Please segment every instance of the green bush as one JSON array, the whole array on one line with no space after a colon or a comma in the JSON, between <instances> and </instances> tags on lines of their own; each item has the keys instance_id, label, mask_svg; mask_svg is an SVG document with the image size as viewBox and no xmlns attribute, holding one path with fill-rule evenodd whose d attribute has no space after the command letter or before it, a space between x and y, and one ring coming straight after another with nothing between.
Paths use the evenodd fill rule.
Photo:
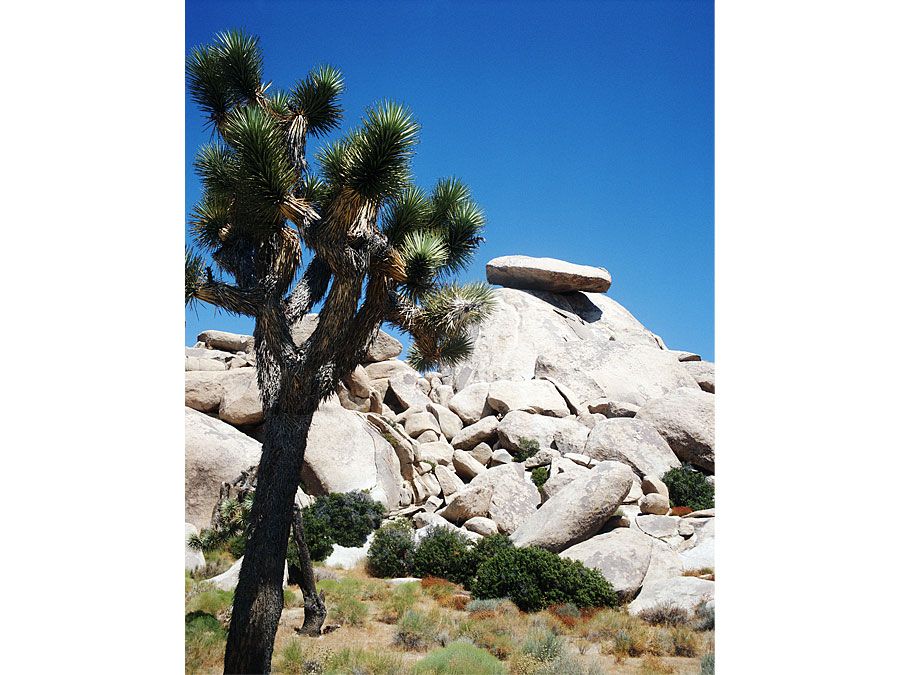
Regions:
<instances>
[{"instance_id":1,"label":"green bush","mask_svg":"<svg viewBox=\"0 0 900 675\"><path fill-rule=\"evenodd\" d=\"M564 645L563 640L549 629L539 629L528 634L523 644L522 649L523 653L532 656L540 662L550 662L555 660L563 653Z\"/></svg>"},{"instance_id":2,"label":"green bush","mask_svg":"<svg viewBox=\"0 0 900 675\"><path fill-rule=\"evenodd\" d=\"M429 654L415 665L412 671L413 675L502 675L507 672L500 661L487 651L466 642L454 642L446 647L435 651Z\"/></svg>"},{"instance_id":3,"label":"green bush","mask_svg":"<svg viewBox=\"0 0 900 675\"><path fill-rule=\"evenodd\" d=\"M572 603L580 608L589 607L612 606L617 604L617 594L600 572L587 568L579 561L573 561L537 547L527 547L522 549L511 548L500 551L480 566L472 586L473 595L477 598L499 598L508 597L523 611L537 611L557 604Z\"/></svg>"},{"instance_id":4,"label":"green bush","mask_svg":"<svg viewBox=\"0 0 900 675\"><path fill-rule=\"evenodd\" d=\"M499 552L513 548L513 545L508 535L503 534L496 534L486 536L476 542L468 551L467 572L467 578L464 582L465 586L470 589L473 580L477 573L478 568L485 562L493 557Z\"/></svg>"},{"instance_id":5,"label":"green bush","mask_svg":"<svg viewBox=\"0 0 900 675\"><path fill-rule=\"evenodd\" d=\"M334 619L342 624L348 624L354 626L363 626L368 616L368 608L366 604L354 597L344 595L337 598L333 606L328 610L328 614Z\"/></svg>"},{"instance_id":6,"label":"green bush","mask_svg":"<svg viewBox=\"0 0 900 675\"><path fill-rule=\"evenodd\" d=\"M328 533L336 544L347 547L360 547L364 545L369 534L379 527L385 515L385 509L383 505L373 500L367 493L357 491L346 493L335 493L320 497L304 511L304 520L308 512L314 514L324 521Z\"/></svg>"},{"instance_id":7,"label":"green bush","mask_svg":"<svg viewBox=\"0 0 900 675\"><path fill-rule=\"evenodd\" d=\"M706 480L706 476L686 463L683 467L671 469L662 476L662 480L669 490L669 499L672 506L685 506L693 510L700 510L714 508L714 487Z\"/></svg>"},{"instance_id":8,"label":"green bush","mask_svg":"<svg viewBox=\"0 0 900 675\"><path fill-rule=\"evenodd\" d=\"M311 507L304 508L302 513L304 537L312 561L324 561L333 551L335 542L329 522ZM288 563L299 566L299 560L293 536L289 539L288 554Z\"/></svg>"},{"instance_id":9,"label":"green bush","mask_svg":"<svg viewBox=\"0 0 900 675\"><path fill-rule=\"evenodd\" d=\"M519 446L509 451L516 462L523 462L527 459L535 455L540 449L540 445L538 441L532 438L524 438L519 441L518 445Z\"/></svg>"},{"instance_id":10,"label":"green bush","mask_svg":"<svg viewBox=\"0 0 900 675\"><path fill-rule=\"evenodd\" d=\"M545 484L549 478L549 467L537 467L531 471L531 479L535 486L539 488Z\"/></svg>"},{"instance_id":11,"label":"green bush","mask_svg":"<svg viewBox=\"0 0 900 675\"><path fill-rule=\"evenodd\" d=\"M223 612L232 606L234 596L233 591L224 591L211 586L211 584L203 584L197 588L198 592L189 596L186 602L186 611L193 614L199 613L206 613L214 616Z\"/></svg>"},{"instance_id":12,"label":"green bush","mask_svg":"<svg viewBox=\"0 0 900 675\"><path fill-rule=\"evenodd\" d=\"M393 522L384 525L376 531L367 554L367 567L370 574L376 577L386 578L403 577L408 576L410 572L415 546L411 529L408 525L400 522Z\"/></svg>"},{"instance_id":13,"label":"green bush","mask_svg":"<svg viewBox=\"0 0 900 675\"><path fill-rule=\"evenodd\" d=\"M445 527L433 527L421 540L412 557L412 573L418 577L436 577L463 584L468 581L471 575L468 540L460 533Z\"/></svg>"}]
</instances>

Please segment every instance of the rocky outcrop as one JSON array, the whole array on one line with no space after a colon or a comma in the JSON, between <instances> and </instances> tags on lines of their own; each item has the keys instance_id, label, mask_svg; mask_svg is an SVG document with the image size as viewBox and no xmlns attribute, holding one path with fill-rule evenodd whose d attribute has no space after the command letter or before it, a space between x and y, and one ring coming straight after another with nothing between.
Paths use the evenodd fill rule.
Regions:
<instances>
[{"instance_id":1,"label":"rocky outcrop","mask_svg":"<svg viewBox=\"0 0 900 675\"><path fill-rule=\"evenodd\" d=\"M519 381L502 380L491 383L486 400L489 406L496 412L502 415L514 410L519 410L530 413L548 415L554 417L565 417L569 415L569 407L554 385L546 380L531 380L523 382Z\"/></svg>"},{"instance_id":2,"label":"rocky outcrop","mask_svg":"<svg viewBox=\"0 0 900 675\"><path fill-rule=\"evenodd\" d=\"M185 405L199 411L209 413L230 424L237 426L249 426L256 425L263 421L263 413L257 383L255 368L248 367L223 371L189 371L185 373Z\"/></svg>"},{"instance_id":3,"label":"rocky outcrop","mask_svg":"<svg viewBox=\"0 0 900 675\"><path fill-rule=\"evenodd\" d=\"M650 563L653 540L635 530L626 528L618 528L609 532L595 536L560 552L561 556L580 561L588 568L599 570L610 583L619 596L621 601L628 601L636 596L642 585Z\"/></svg>"},{"instance_id":4,"label":"rocky outcrop","mask_svg":"<svg viewBox=\"0 0 900 675\"><path fill-rule=\"evenodd\" d=\"M598 292L606 292L611 284L611 276L605 268L577 264L552 258L538 258L521 255L511 255L491 259L486 266L487 282L511 288L538 290L560 293L575 291Z\"/></svg>"},{"instance_id":5,"label":"rocky outcrop","mask_svg":"<svg viewBox=\"0 0 900 675\"><path fill-rule=\"evenodd\" d=\"M694 378L700 388L709 393L715 393L715 363L704 361L687 361L683 363L685 368Z\"/></svg>"},{"instance_id":6,"label":"rocky outcrop","mask_svg":"<svg viewBox=\"0 0 900 675\"><path fill-rule=\"evenodd\" d=\"M642 477L649 475L663 476L669 469L679 467L681 463L664 439L648 421L626 418L600 420L589 433L583 453L598 460L614 460L623 462L629 465Z\"/></svg>"},{"instance_id":7,"label":"rocky outcrop","mask_svg":"<svg viewBox=\"0 0 900 675\"><path fill-rule=\"evenodd\" d=\"M645 583L640 593L629 605L628 610L630 614L636 615L644 610L664 606L674 606L682 608L691 615L696 611L697 607L714 597L715 582L688 576L686 576Z\"/></svg>"},{"instance_id":8,"label":"rocky outcrop","mask_svg":"<svg viewBox=\"0 0 900 675\"><path fill-rule=\"evenodd\" d=\"M681 387L653 400L642 407L636 417L653 425L666 441L678 458L708 471L715 472L715 396L694 387Z\"/></svg>"},{"instance_id":9,"label":"rocky outcrop","mask_svg":"<svg viewBox=\"0 0 900 675\"><path fill-rule=\"evenodd\" d=\"M185 407L185 520L199 529L210 527L214 509L218 500L221 483L234 480L241 472L258 463L261 455L261 444L232 426L195 410Z\"/></svg>"}]
</instances>

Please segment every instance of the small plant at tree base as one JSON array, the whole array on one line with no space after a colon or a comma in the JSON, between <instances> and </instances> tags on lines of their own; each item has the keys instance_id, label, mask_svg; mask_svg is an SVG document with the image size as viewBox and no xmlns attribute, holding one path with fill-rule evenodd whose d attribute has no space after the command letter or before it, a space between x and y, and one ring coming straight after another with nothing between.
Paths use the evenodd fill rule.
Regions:
<instances>
[{"instance_id":1,"label":"small plant at tree base","mask_svg":"<svg viewBox=\"0 0 900 675\"><path fill-rule=\"evenodd\" d=\"M407 577L410 572L415 546L411 527L404 521L398 521L385 524L376 531L367 554L367 568L370 574L377 577L386 578Z\"/></svg>"},{"instance_id":2,"label":"small plant at tree base","mask_svg":"<svg viewBox=\"0 0 900 675\"><path fill-rule=\"evenodd\" d=\"M706 480L706 476L702 473L685 464L683 467L671 469L662 476L662 480L669 490L670 503L674 506L686 506L694 511L714 508L714 487Z\"/></svg>"},{"instance_id":3,"label":"small plant at tree base","mask_svg":"<svg viewBox=\"0 0 900 675\"><path fill-rule=\"evenodd\" d=\"M543 486L549 478L549 467L537 467L531 471L531 479L534 485L539 488Z\"/></svg>"},{"instance_id":4,"label":"small plant at tree base","mask_svg":"<svg viewBox=\"0 0 900 675\"><path fill-rule=\"evenodd\" d=\"M473 595L478 598L496 598L509 597L521 610L530 612L540 610L555 604L572 603L580 608L618 605L617 595L612 587L599 571L586 568L581 562L562 558L556 554L537 547L503 549L479 567L472 588Z\"/></svg>"},{"instance_id":5,"label":"small plant at tree base","mask_svg":"<svg viewBox=\"0 0 900 675\"><path fill-rule=\"evenodd\" d=\"M422 577L439 577L457 583L465 583L470 575L469 554L469 547L468 540L458 532L445 527L435 527L430 530L420 541L412 557L412 571L415 576Z\"/></svg>"},{"instance_id":6,"label":"small plant at tree base","mask_svg":"<svg viewBox=\"0 0 900 675\"><path fill-rule=\"evenodd\" d=\"M518 441L517 447L513 448L510 452L516 462L523 462L527 459L535 455L540 449L540 445L538 441L532 438L523 438Z\"/></svg>"},{"instance_id":7,"label":"small plant at tree base","mask_svg":"<svg viewBox=\"0 0 900 675\"><path fill-rule=\"evenodd\" d=\"M335 493L317 498L315 502L304 510L304 524L311 513L322 520L329 535L337 545L348 547L360 547L364 545L369 534L379 527L385 514L385 509L383 505L373 500L367 493L357 491L346 493Z\"/></svg>"}]
</instances>

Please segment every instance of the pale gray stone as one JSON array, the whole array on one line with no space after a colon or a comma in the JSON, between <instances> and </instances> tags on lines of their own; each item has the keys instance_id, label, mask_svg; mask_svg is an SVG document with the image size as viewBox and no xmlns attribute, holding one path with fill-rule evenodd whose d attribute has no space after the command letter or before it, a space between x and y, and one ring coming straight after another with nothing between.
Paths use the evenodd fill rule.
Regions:
<instances>
[{"instance_id":1,"label":"pale gray stone","mask_svg":"<svg viewBox=\"0 0 900 675\"><path fill-rule=\"evenodd\" d=\"M598 413L603 415L608 418L629 418L634 417L641 407L631 403L616 401L601 397L588 402L587 407L590 413Z\"/></svg>"},{"instance_id":2,"label":"pale gray stone","mask_svg":"<svg viewBox=\"0 0 900 675\"><path fill-rule=\"evenodd\" d=\"M379 330L374 340L369 344L365 358L366 362L379 362L396 357L402 352L402 343L383 331Z\"/></svg>"},{"instance_id":3,"label":"pale gray stone","mask_svg":"<svg viewBox=\"0 0 900 675\"><path fill-rule=\"evenodd\" d=\"M535 513L541 501L540 495L534 483L526 478L520 465L501 465L489 469L473 478L467 489L484 485L491 487L491 498L487 514L485 514L496 523L500 533L511 534L529 517Z\"/></svg>"},{"instance_id":4,"label":"pale gray stone","mask_svg":"<svg viewBox=\"0 0 900 675\"><path fill-rule=\"evenodd\" d=\"M498 533L498 528L495 522L488 518L482 517L475 517L466 521L463 525L464 528L468 530L484 536L490 536Z\"/></svg>"},{"instance_id":5,"label":"pale gray stone","mask_svg":"<svg viewBox=\"0 0 900 675\"><path fill-rule=\"evenodd\" d=\"M555 449L562 453L572 452L581 453L590 431L572 418L557 418L527 413L523 411L512 411L504 417L497 428L500 445L504 448L511 451L521 450L523 441L530 439L537 441L541 449Z\"/></svg>"},{"instance_id":6,"label":"pale gray stone","mask_svg":"<svg viewBox=\"0 0 900 675\"><path fill-rule=\"evenodd\" d=\"M507 380L500 380L491 383L487 398L487 402L493 410L500 414L504 415L512 410L520 410L530 413L548 415L554 417L566 417L569 413L569 407L553 383L545 380L513 381Z\"/></svg>"},{"instance_id":7,"label":"pale gray stone","mask_svg":"<svg viewBox=\"0 0 900 675\"><path fill-rule=\"evenodd\" d=\"M208 348L230 352L252 352L254 347L254 340L253 336L236 334L223 331L213 330L207 330L200 333L197 337L198 342L202 343Z\"/></svg>"},{"instance_id":8,"label":"pale gray stone","mask_svg":"<svg viewBox=\"0 0 900 675\"><path fill-rule=\"evenodd\" d=\"M323 561L322 565L329 568L347 570L352 569L361 562L366 559L368 551L375 533L369 534L363 546L359 547L344 547L335 543L332 553Z\"/></svg>"},{"instance_id":9,"label":"pale gray stone","mask_svg":"<svg viewBox=\"0 0 900 675\"><path fill-rule=\"evenodd\" d=\"M465 480L470 480L486 470L485 466L465 451L459 450L454 450L452 457L452 463L457 474Z\"/></svg>"},{"instance_id":10,"label":"pale gray stone","mask_svg":"<svg viewBox=\"0 0 900 675\"><path fill-rule=\"evenodd\" d=\"M465 483L452 471L447 466L439 465L434 468L434 473L441 487L442 492L445 498L465 488Z\"/></svg>"},{"instance_id":11,"label":"pale gray stone","mask_svg":"<svg viewBox=\"0 0 900 675\"><path fill-rule=\"evenodd\" d=\"M681 387L653 400L642 407L636 418L650 422L666 441L678 458L708 471L715 471L715 396L698 388Z\"/></svg>"},{"instance_id":12,"label":"pale gray stone","mask_svg":"<svg viewBox=\"0 0 900 675\"><path fill-rule=\"evenodd\" d=\"M468 450L473 448L480 443L492 441L496 435L499 423L496 417L489 416L482 419L469 426L465 427L454 436L451 442L454 448Z\"/></svg>"},{"instance_id":13,"label":"pale gray stone","mask_svg":"<svg viewBox=\"0 0 900 675\"><path fill-rule=\"evenodd\" d=\"M405 373L396 375L389 378L389 385L387 393L384 400L389 403L394 399L399 402L400 406L404 409L414 406L418 406L424 408L430 401L427 396L421 389L418 384L419 380L418 374Z\"/></svg>"},{"instance_id":14,"label":"pale gray stone","mask_svg":"<svg viewBox=\"0 0 900 675\"><path fill-rule=\"evenodd\" d=\"M700 388L709 393L715 393L715 363L704 361L692 361L684 363L686 370L694 377Z\"/></svg>"},{"instance_id":15,"label":"pale gray stone","mask_svg":"<svg viewBox=\"0 0 900 675\"><path fill-rule=\"evenodd\" d=\"M538 258L521 255L510 255L491 259L486 266L487 282L511 288L543 290L559 293L564 293L573 291L606 292L611 285L611 276L605 268L577 264L552 258Z\"/></svg>"},{"instance_id":16,"label":"pale gray stone","mask_svg":"<svg viewBox=\"0 0 900 675\"><path fill-rule=\"evenodd\" d=\"M645 495L639 499L638 504L642 514L652 514L665 516L669 510L669 501L667 497L657 493L651 493Z\"/></svg>"},{"instance_id":17,"label":"pale gray stone","mask_svg":"<svg viewBox=\"0 0 900 675\"><path fill-rule=\"evenodd\" d=\"M507 450L499 449L493 452L490 459L489 464L490 467L507 464L511 464L513 462L513 458Z\"/></svg>"},{"instance_id":18,"label":"pale gray stone","mask_svg":"<svg viewBox=\"0 0 900 675\"><path fill-rule=\"evenodd\" d=\"M493 491L493 484L480 484L474 485L470 483L467 487L456 493L447 501L447 505L442 509L439 515L454 523L462 523L474 517L487 517L489 513Z\"/></svg>"},{"instance_id":19,"label":"pale gray stone","mask_svg":"<svg viewBox=\"0 0 900 675\"><path fill-rule=\"evenodd\" d=\"M698 606L714 597L715 582L688 576L682 576L648 583L644 584L640 593L630 604L628 608L629 614L638 615L641 611L662 606L677 606L692 614Z\"/></svg>"},{"instance_id":20,"label":"pale gray stone","mask_svg":"<svg viewBox=\"0 0 900 675\"><path fill-rule=\"evenodd\" d=\"M639 475L663 475L670 469L680 467L681 463L666 441L651 423L639 419L617 418L598 422L590 432L584 447L584 453L599 460L609 459L623 462L634 468Z\"/></svg>"},{"instance_id":21,"label":"pale gray stone","mask_svg":"<svg viewBox=\"0 0 900 675\"><path fill-rule=\"evenodd\" d=\"M491 384L484 382L480 382L461 389L451 398L448 404L449 409L459 416L463 423L467 425L473 424L482 418L491 415L491 409L487 402L487 396Z\"/></svg>"},{"instance_id":22,"label":"pale gray stone","mask_svg":"<svg viewBox=\"0 0 900 675\"><path fill-rule=\"evenodd\" d=\"M493 451L491 447L486 443L482 442L477 445L471 450L469 454L480 463L484 466L487 466Z\"/></svg>"},{"instance_id":23,"label":"pale gray stone","mask_svg":"<svg viewBox=\"0 0 900 675\"><path fill-rule=\"evenodd\" d=\"M622 602L626 602L635 597L640 589L650 563L653 539L632 529L618 528L609 532L595 536L560 552L560 556L580 561L588 568L599 570L610 583Z\"/></svg>"},{"instance_id":24,"label":"pale gray stone","mask_svg":"<svg viewBox=\"0 0 900 675\"><path fill-rule=\"evenodd\" d=\"M551 449L541 449L534 455L526 459L523 464L524 468L528 470L543 466L549 465L553 459L561 456L559 451Z\"/></svg>"},{"instance_id":25,"label":"pale gray stone","mask_svg":"<svg viewBox=\"0 0 900 675\"><path fill-rule=\"evenodd\" d=\"M639 529L646 534L662 540L679 541L678 528L679 518L675 516L648 514L641 514L636 519L636 524Z\"/></svg>"},{"instance_id":26,"label":"pale gray stone","mask_svg":"<svg viewBox=\"0 0 900 675\"><path fill-rule=\"evenodd\" d=\"M383 361L369 364L364 367L370 380L387 379L400 375L411 375L418 379L418 372L413 369L404 361L393 359Z\"/></svg>"},{"instance_id":27,"label":"pale gray stone","mask_svg":"<svg viewBox=\"0 0 900 675\"><path fill-rule=\"evenodd\" d=\"M453 462L454 448L446 442L440 441L435 442L417 444L417 461L422 462L428 462L433 465L448 465Z\"/></svg>"},{"instance_id":28,"label":"pale gray stone","mask_svg":"<svg viewBox=\"0 0 900 675\"><path fill-rule=\"evenodd\" d=\"M644 494L649 494L656 493L662 495L668 500L669 498L669 491L667 486L658 476L652 475L645 475L642 481L641 487Z\"/></svg>"},{"instance_id":29,"label":"pale gray stone","mask_svg":"<svg viewBox=\"0 0 900 675\"><path fill-rule=\"evenodd\" d=\"M417 438L428 429L438 435L441 431L440 426L437 420L431 413L423 411L411 415L404 420L404 427L407 433L413 438Z\"/></svg>"},{"instance_id":30,"label":"pale gray stone","mask_svg":"<svg viewBox=\"0 0 900 675\"><path fill-rule=\"evenodd\" d=\"M210 584L217 589L225 591L231 591L235 589L237 585L243 557L241 557L227 570L221 574L209 579L205 582ZM285 563L282 587L286 587L288 575L287 563Z\"/></svg>"},{"instance_id":31,"label":"pale gray stone","mask_svg":"<svg viewBox=\"0 0 900 675\"><path fill-rule=\"evenodd\" d=\"M464 425L459 416L447 407L438 403L431 402L425 407L436 419L439 425L439 431L448 439L452 439L455 435L461 431Z\"/></svg>"}]
</instances>

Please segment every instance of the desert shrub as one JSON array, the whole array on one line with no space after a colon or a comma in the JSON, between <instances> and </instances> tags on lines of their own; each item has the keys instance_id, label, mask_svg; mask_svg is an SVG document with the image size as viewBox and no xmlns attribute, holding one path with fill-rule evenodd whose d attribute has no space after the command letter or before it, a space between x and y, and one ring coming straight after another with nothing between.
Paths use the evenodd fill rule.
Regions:
<instances>
[{"instance_id":1,"label":"desert shrub","mask_svg":"<svg viewBox=\"0 0 900 675\"><path fill-rule=\"evenodd\" d=\"M415 546L411 529L408 525L393 523L388 523L377 530L368 551L367 568L370 574L377 577L404 577L409 575Z\"/></svg>"},{"instance_id":2,"label":"desert shrub","mask_svg":"<svg viewBox=\"0 0 900 675\"><path fill-rule=\"evenodd\" d=\"M186 606L186 612L191 613L201 612L215 616L225 611L232 606L233 600L233 591L226 591L215 588L209 584L205 584L198 588L198 592L192 595L187 599Z\"/></svg>"},{"instance_id":3,"label":"desert shrub","mask_svg":"<svg viewBox=\"0 0 900 675\"><path fill-rule=\"evenodd\" d=\"M415 610L408 610L400 618L397 624L397 630L394 640L395 644L407 650L421 650L426 648L437 641L440 629L439 620L435 613L427 613Z\"/></svg>"},{"instance_id":4,"label":"desert shrub","mask_svg":"<svg viewBox=\"0 0 900 675\"><path fill-rule=\"evenodd\" d=\"M487 650L493 655L500 659L507 659L515 650L516 640L514 627L502 618L491 613L481 612L473 612L470 619L461 622L458 629L459 635L472 640L474 644Z\"/></svg>"},{"instance_id":5,"label":"desert shrub","mask_svg":"<svg viewBox=\"0 0 900 675\"><path fill-rule=\"evenodd\" d=\"M534 485L539 488L549 479L549 467L537 467L531 471L531 479Z\"/></svg>"},{"instance_id":6,"label":"desert shrub","mask_svg":"<svg viewBox=\"0 0 900 675\"><path fill-rule=\"evenodd\" d=\"M338 674L349 673L356 675L395 675L403 670L403 658L386 650L370 651L357 648L344 648L329 656L326 663L326 672Z\"/></svg>"},{"instance_id":7,"label":"desert shrub","mask_svg":"<svg viewBox=\"0 0 900 675\"><path fill-rule=\"evenodd\" d=\"M668 486L670 502L673 506L686 506L695 511L714 507L714 488L706 479L704 474L686 464L682 467L671 469L662 476L662 481Z\"/></svg>"},{"instance_id":8,"label":"desert shrub","mask_svg":"<svg viewBox=\"0 0 900 675\"><path fill-rule=\"evenodd\" d=\"M701 660L701 664L700 675L715 675L714 657L714 653L711 652L704 655Z\"/></svg>"},{"instance_id":9,"label":"desert shrub","mask_svg":"<svg viewBox=\"0 0 900 675\"><path fill-rule=\"evenodd\" d=\"M335 541L332 536L331 529L327 520L313 510L311 506L302 510L304 539L308 548L311 560L320 562L326 559L333 551ZM300 562L293 536L289 539L287 560L289 564L299 566Z\"/></svg>"},{"instance_id":10,"label":"desert shrub","mask_svg":"<svg viewBox=\"0 0 900 675\"><path fill-rule=\"evenodd\" d=\"M639 675L670 675L676 672L674 668L666 664L656 655L648 655L641 661Z\"/></svg>"},{"instance_id":11,"label":"desert shrub","mask_svg":"<svg viewBox=\"0 0 900 675\"><path fill-rule=\"evenodd\" d=\"M409 582L400 585L394 589L392 593L385 599L381 606L381 619L388 623L396 623L403 614L414 607L421 597L419 586L416 582Z\"/></svg>"},{"instance_id":12,"label":"desert shrub","mask_svg":"<svg viewBox=\"0 0 900 675\"><path fill-rule=\"evenodd\" d=\"M572 628L581 620L582 616L581 612L578 607L571 603L566 603L559 605L554 605L549 608L549 612L563 625L568 628Z\"/></svg>"},{"instance_id":13,"label":"desert shrub","mask_svg":"<svg viewBox=\"0 0 900 675\"><path fill-rule=\"evenodd\" d=\"M527 459L535 455L540 449L540 445L538 441L532 438L524 438L519 441L517 448L510 450L510 453L516 462L523 462Z\"/></svg>"},{"instance_id":14,"label":"desert shrub","mask_svg":"<svg viewBox=\"0 0 900 675\"><path fill-rule=\"evenodd\" d=\"M211 614L200 611L189 612L185 617L185 669L186 673L207 672L218 667L223 658L227 634L221 623Z\"/></svg>"},{"instance_id":15,"label":"desert shrub","mask_svg":"<svg viewBox=\"0 0 900 675\"><path fill-rule=\"evenodd\" d=\"M544 663L553 661L559 657L563 651L563 642L561 638L550 630L539 630L533 631L527 635L522 646L523 653L533 656L539 661Z\"/></svg>"},{"instance_id":16,"label":"desert shrub","mask_svg":"<svg viewBox=\"0 0 900 675\"><path fill-rule=\"evenodd\" d=\"M311 646L309 642L304 642L299 638L291 636L276 653L272 661L273 671L276 675L311 675L324 673L326 668L326 661L328 657L328 652Z\"/></svg>"},{"instance_id":17,"label":"desert shrub","mask_svg":"<svg viewBox=\"0 0 900 675\"><path fill-rule=\"evenodd\" d=\"M458 532L445 527L436 527L430 530L420 541L412 557L412 573L419 577L439 577L458 583L464 583L471 575L468 540Z\"/></svg>"},{"instance_id":18,"label":"desert shrub","mask_svg":"<svg viewBox=\"0 0 900 675\"><path fill-rule=\"evenodd\" d=\"M686 506L678 506L670 509L669 515L674 516L682 517L692 513L692 509Z\"/></svg>"},{"instance_id":19,"label":"desert shrub","mask_svg":"<svg viewBox=\"0 0 900 675\"><path fill-rule=\"evenodd\" d=\"M445 579L436 577L429 576L421 579L420 584L421 589L429 596L437 600L451 596L457 593L461 590L459 586Z\"/></svg>"},{"instance_id":20,"label":"desert shrub","mask_svg":"<svg viewBox=\"0 0 900 675\"><path fill-rule=\"evenodd\" d=\"M639 614L641 619L653 625L660 625L677 626L687 624L690 618L689 613L683 608L674 604L663 604L642 610Z\"/></svg>"},{"instance_id":21,"label":"desert shrub","mask_svg":"<svg viewBox=\"0 0 900 675\"><path fill-rule=\"evenodd\" d=\"M383 505L375 501L365 492L353 491L348 493L335 493L317 498L315 502L304 510L304 521L308 514L313 514L324 521L326 530L336 544L347 547L360 547L364 545L368 535L379 527L385 514L385 509Z\"/></svg>"},{"instance_id":22,"label":"desert shrub","mask_svg":"<svg viewBox=\"0 0 900 675\"><path fill-rule=\"evenodd\" d=\"M413 675L501 675L507 672L498 659L489 652L472 644L462 641L458 641L431 653L417 663L412 671Z\"/></svg>"},{"instance_id":23,"label":"desert shrub","mask_svg":"<svg viewBox=\"0 0 900 675\"><path fill-rule=\"evenodd\" d=\"M465 608L468 613L492 613L497 610L499 606L503 601L500 599L472 599Z\"/></svg>"},{"instance_id":24,"label":"desert shrub","mask_svg":"<svg viewBox=\"0 0 900 675\"><path fill-rule=\"evenodd\" d=\"M480 566L471 590L476 598L497 598L508 597L523 611L537 611L554 604L571 603L579 607L614 606L617 602L617 596L609 583L600 572L587 568L579 561L573 561L537 547L518 548L503 549Z\"/></svg>"},{"instance_id":25,"label":"desert shrub","mask_svg":"<svg viewBox=\"0 0 900 675\"><path fill-rule=\"evenodd\" d=\"M368 608L366 604L354 597L347 595L340 595L336 600L332 607L328 608L328 614L337 621L342 624L348 624L354 626L360 626L364 624L368 616Z\"/></svg>"},{"instance_id":26,"label":"desert shrub","mask_svg":"<svg viewBox=\"0 0 900 675\"><path fill-rule=\"evenodd\" d=\"M514 547L509 537L504 534L495 534L486 536L477 541L468 551L468 577L466 581L467 588L470 588L472 581L476 575L478 569L483 563L492 558L501 551L513 549Z\"/></svg>"},{"instance_id":27,"label":"desert shrub","mask_svg":"<svg viewBox=\"0 0 900 675\"><path fill-rule=\"evenodd\" d=\"M698 638L694 632L687 627L677 626L670 631L673 642L674 653L676 656L691 657L695 657L699 649L699 642Z\"/></svg>"},{"instance_id":28,"label":"desert shrub","mask_svg":"<svg viewBox=\"0 0 900 675\"><path fill-rule=\"evenodd\" d=\"M715 609L714 605L707 603L703 603L696 609L696 618L695 629L701 631L713 630L715 627Z\"/></svg>"},{"instance_id":29,"label":"desert shrub","mask_svg":"<svg viewBox=\"0 0 900 675\"><path fill-rule=\"evenodd\" d=\"M627 657L639 657L650 651L653 636L646 626L634 626L630 628L622 628L616 631L613 637L612 652L615 656L618 662Z\"/></svg>"}]
</instances>

